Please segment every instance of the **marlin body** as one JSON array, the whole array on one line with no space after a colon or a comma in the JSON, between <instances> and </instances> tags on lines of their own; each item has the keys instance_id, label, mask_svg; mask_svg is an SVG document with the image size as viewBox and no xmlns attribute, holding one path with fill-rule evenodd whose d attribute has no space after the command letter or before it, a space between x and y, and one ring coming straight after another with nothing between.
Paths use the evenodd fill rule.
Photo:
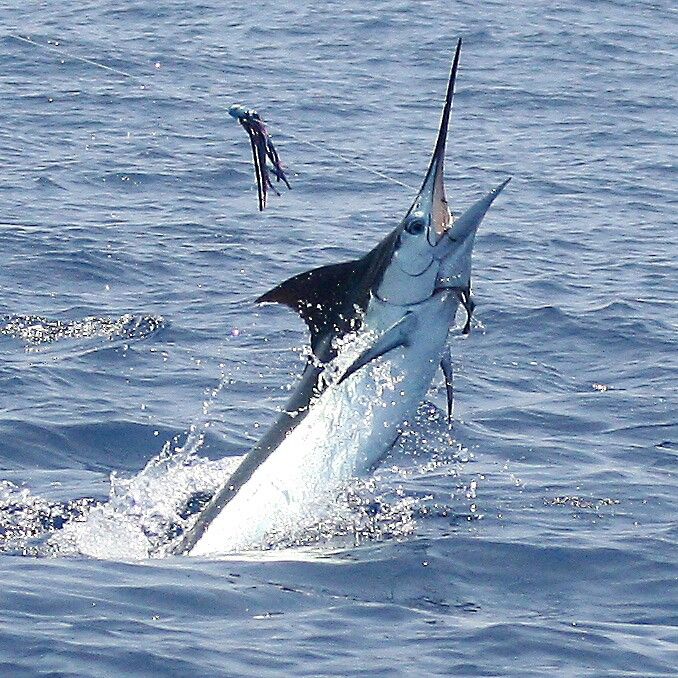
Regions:
<instances>
[{"instance_id":1,"label":"marlin body","mask_svg":"<svg viewBox=\"0 0 678 678\"><path fill-rule=\"evenodd\" d=\"M462 40L458 41L436 143L424 183L403 220L377 247L360 259L314 269L295 276L260 297L257 301L281 303L295 309L309 326L313 354L292 397L271 428L245 458L186 533L175 552L197 556L222 554L256 548L277 537L293 537L328 510L347 481L372 469L394 444L426 393L439 365L445 374L448 396L448 411L451 415L452 375L447 339L460 303L468 313L464 331L468 331L473 305L470 295L471 256L476 230L489 207L508 180L495 189L454 220L445 197L443 173L446 140Z\"/></svg>"}]
</instances>

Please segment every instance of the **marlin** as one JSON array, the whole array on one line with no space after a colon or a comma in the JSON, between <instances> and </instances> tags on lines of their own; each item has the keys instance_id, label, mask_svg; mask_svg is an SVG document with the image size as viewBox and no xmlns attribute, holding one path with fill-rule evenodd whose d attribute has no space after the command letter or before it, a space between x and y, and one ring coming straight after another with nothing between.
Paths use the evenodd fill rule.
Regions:
<instances>
[{"instance_id":1,"label":"marlin","mask_svg":"<svg viewBox=\"0 0 678 678\"><path fill-rule=\"evenodd\" d=\"M447 339L460 304L467 314L464 332L468 331L474 306L471 297L471 255L478 226L509 178L454 219L449 209L444 186L445 149L461 47L459 39L452 65L440 125L432 156L423 184L402 221L376 247L359 259L320 267L296 275L259 297L256 302L284 304L297 312L309 327L312 355L292 396L264 437L255 445L199 515L195 524L184 535L174 552L198 556L221 554L257 548L270 539L298 534L330 507L349 479L366 473L384 457L415 413L440 365L444 374L451 415L452 371Z\"/></svg>"}]
</instances>

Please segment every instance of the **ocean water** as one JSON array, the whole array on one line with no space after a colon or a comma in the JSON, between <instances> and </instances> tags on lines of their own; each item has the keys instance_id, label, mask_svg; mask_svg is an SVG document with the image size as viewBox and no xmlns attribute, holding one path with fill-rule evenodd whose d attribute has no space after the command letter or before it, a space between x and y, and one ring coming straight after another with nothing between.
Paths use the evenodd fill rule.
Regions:
<instances>
[{"instance_id":1,"label":"ocean water","mask_svg":"<svg viewBox=\"0 0 678 678\"><path fill-rule=\"evenodd\" d=\"M677 337L676 10L667 2L486 3L395 0L329 3L101 2L5 4L0 12L0 451L0 675L15 676L363 675L574 676L672 676L678 674L676 568ZM428 164L456 37L465 39L447 157L448 198L457 212L509 175L514 179L483 222L474 253L475 319L470 337L452 337L456 395L453 429L445 423L444 387L436 380L413 425L374 473L347 486L333 514L296 539L265 544L260 552L213 560L166 555L193 514L271 422L304 364L306 336L302 323L284 308L255 308L252 299L287 277L316 265L351 259L374 246L405 213ZM226 111L235 101L256 108L267 118L293 187L259 214L247 139Z\"/></svg>"}]
</instances>

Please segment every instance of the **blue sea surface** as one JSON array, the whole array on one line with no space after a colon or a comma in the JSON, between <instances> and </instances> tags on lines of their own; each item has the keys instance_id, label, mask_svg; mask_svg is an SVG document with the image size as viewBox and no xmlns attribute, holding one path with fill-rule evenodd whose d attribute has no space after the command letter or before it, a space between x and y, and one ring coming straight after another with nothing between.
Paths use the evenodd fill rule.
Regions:
<instances>
[{"instance_id":1,"label":"blue sea surface","mask_svg":"<svg viewBox=\"0 0 678 678\"><path fill-rule=\"evenodd\" d=\"M678 190L676 181L677 9L670 2L462 2L426 1L248 2L20 3L13 0L0 12L0 676L73 676L678 676L677 628ZM452 336L456 399L452 431L445 421L445 388L437 379L413 424L375 473L348 486L333 516L316 524L302 539L219 560L167 555L187 521L267 427L287 398L306 357L306 328L288 309L253 305L256 296L307 268L354 258L372 248L405 215L429 162L454 46L459 35L464 41L447 158L447 194L456 213L510 175L513 179L483 222L474 251L475 314L470 337ZM259 214L247 136L226 113L234 101L258 109L267 120L293 186Z\"/></svg>"}]
</instances>

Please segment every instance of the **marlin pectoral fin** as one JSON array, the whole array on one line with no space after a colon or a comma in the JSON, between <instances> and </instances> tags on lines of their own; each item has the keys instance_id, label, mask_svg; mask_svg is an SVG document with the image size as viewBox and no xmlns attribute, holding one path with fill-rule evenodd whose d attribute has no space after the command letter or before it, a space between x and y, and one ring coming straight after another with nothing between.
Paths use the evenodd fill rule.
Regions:
<instances>
[{"instance_id":1,"label":"marlin pectoral fin","mask_svg":"<svg viewBox=\"0 0 678 678\"><path fill-rule=\"evenodd\" d=\"M447 399L447 409L448 421L451 426L452 423L452 418L454 401L453 378L453 369L449 347L447 347L441 359L440 365L444 375Z\"/></svg>"},{"instance_id":2,"label":"marlin pectoral fin","mask_svg":"<svg viewBox=\"0 0 678 678\"><path fill-rule=\"evenodd\" d=\"M340 384L358 370L372 361L384 355L390 351L401 346L407 346L410 342L410 337L417 324L416 316L411 313L407 313L403 318L392 326L371 346L361 353L359 357L353 362L341 377L337 383Z\"/></svg>"}]
</instances>

